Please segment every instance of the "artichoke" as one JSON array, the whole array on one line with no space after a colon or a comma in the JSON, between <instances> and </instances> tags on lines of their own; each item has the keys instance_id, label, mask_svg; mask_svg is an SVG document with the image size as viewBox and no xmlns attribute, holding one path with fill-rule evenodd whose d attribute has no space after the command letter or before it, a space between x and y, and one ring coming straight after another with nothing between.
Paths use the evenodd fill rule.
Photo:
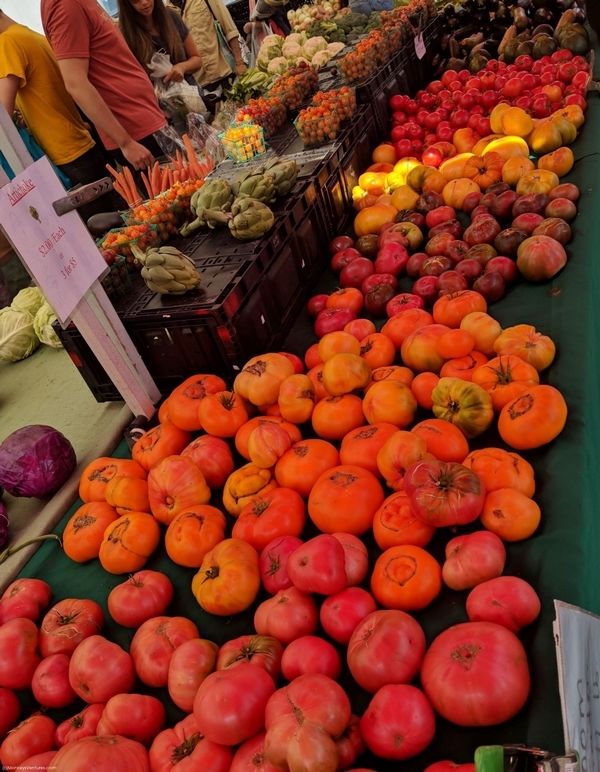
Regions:
<instances>
[{"instance_id":1,"label":"artichoke","mask_svg":"<svg viewBox=\"0 0 600 772\"><path fill-rule=\"evenodd\" d=\"M233 191L236 198L252 198L265 203L269 203L275 199L277 192L274 182L274 177L270 172L266 174L262 168L238 178L233 185Z\"/></svg>"},{"instance_id":2,"label":"artichoke","mask_svg":"<svg viewBox=\"0 0 600 772\"><path fill-rule=\"evenodd\" d=\"M183 226L180 230L181 236L186 236L198 228L206 226L213 228L220 224L224 224L229 219L222 214L228 212L234 199L233 192L229 183L222 179L215 179L209 181L202 187L194 193L191 199L191 209L197 215L195 220Z\"/></svg>"},{"instance_id":3,"label":"artichoke","mask_svg":"<svg viewBox=\"0 0 600 772\"><path fill-rule=\"evenodd\" d=\"M152 248L145 252L133 247L134 255L142 264L141 275L149 289L160 294L182 294L198 286L201 280L201 276L194 264L189 258L174 247L165 246L158 248Z\"/></svg>"},{"instance_id":4,"label":"artichoke","mask_svg":"<svg viewBox=\"0 0 600 772\"><path fill-rule=\"evenodd\" d=\"M266 171L273 179L276 190L278 196L284 196L290 193L296 182L298 175L298 165L294 160L284 161L277 160L267 167Z\"/></svg>"},{"instance_id":5,"label":"artichoke","mask_svg":"<svg viewBox=\"0 0 600 772\"><path fill-rule=\"evenodd\" d=\"M229 221L229 227L232 234L235 238L241 241L250 241L258 239L268 232L272 227L274 223L274 215L270 208L263 203L255 199L249 198L240 198L235 201L231 210L231 218Z\"/></svg>"}]
</instances>

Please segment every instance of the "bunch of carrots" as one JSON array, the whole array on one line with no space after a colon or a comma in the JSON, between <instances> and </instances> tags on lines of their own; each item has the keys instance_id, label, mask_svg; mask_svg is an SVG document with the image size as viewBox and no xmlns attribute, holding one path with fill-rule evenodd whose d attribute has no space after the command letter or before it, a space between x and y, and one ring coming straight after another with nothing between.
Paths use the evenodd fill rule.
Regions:
<instances>
[{"instance_id":1,"label":"bunch of carrots","mask_svg":"<svg viewBox=\"0 0 600 772\"><path fill-rule=\"evenodd\" d=\"M178 182L182 182L192 179L203 179L212 169L212 164L199 162L188 134L184 134L182 138L184 143L185 151L185 156L177 149L175 160L171 163L161 167L156 160L153 166L147 168L146 172L141 172L141 177L149 199L154 198L168 189ZM107 163L106 167L112 176L114 189L125 201L130 208L136 206L143 200L129 167L125 166L119 172Z\"/></svg>"}]
</instances>

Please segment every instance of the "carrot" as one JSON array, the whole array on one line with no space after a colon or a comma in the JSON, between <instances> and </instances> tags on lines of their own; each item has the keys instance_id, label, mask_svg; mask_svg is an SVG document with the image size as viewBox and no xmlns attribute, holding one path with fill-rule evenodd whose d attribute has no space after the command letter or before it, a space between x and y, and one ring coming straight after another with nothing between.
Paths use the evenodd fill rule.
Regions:
<instances>
[{"instance_id":1,"label":"carrot","mask_svg":"<svg viewBox=\"0 0 600 772\"><path fill-rule=\"evenodd\" d=\"M161 182L160 167L156 160L152 169L152 185L154 192L155 196L162 192Z\"/></svg>"},{"instance_id":2,"label":"carrot","mask_svg":"<svg viewBox=\"0 0 600 772\"><path fill-rule=\"evenodd\" d=\"M141 176L149 198L150 199L154 198L154 193L152 185L149 178L145 172L141 172Z\"/></svg>"},{"instance_id":3,"label":"carrot","mask_svg":"<svg viewBox=\"0 0 600 772\"><path fill-rule=\"evenodd\" d=\"M113 189L123 198L125 202L126 202L128 206L130 203L128 196L123 188L119 182L115 180L113 183Z\"/></svg>"},{"instance_id":4,"label":"carrot","mask_svg":"<svg viewBox=\"0 0 600 772\"><path fill-rule=\"evenodd\" d=\"M183 134L182 137L188 158L189 165L190 164L191 171L196 175L200 177L201 173L196 155L191 140L187 134Z\"/></svg>"},{"instance_id":5,"label":"carrot","mask_svg":"<svg viewBox=\"0 0 600 772\"><path fill-rule=\"evenodd\" d=\"M173 169L168 169L168 187L172 187L174 183Z\"/></svg>"},{"instance_id":6,"label":"carrot","mask_svg":"<svg viewBox=\"0 0 600 772\"><path fill-rule=\"evenodd\" d=\"M127 184L127 188L131 194L131 204L135 203L140 197L139 191L138 191L131 171L128 166L123 166L123 175L125 180Z\"/></svg>"}]
</instances>

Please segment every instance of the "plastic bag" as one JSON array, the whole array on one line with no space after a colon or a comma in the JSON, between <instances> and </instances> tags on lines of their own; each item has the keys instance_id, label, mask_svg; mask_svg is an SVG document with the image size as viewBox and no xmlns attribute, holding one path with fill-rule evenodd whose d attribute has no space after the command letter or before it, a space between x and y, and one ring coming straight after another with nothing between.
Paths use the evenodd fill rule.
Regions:
<instances>
[{"instance_id":1,"label":"plastic bag","mask_svg":"<svg viewBox=\"0 0 600 772\"><path fill-rule=\"evenodd\" d=\"M173 65L170 60L170 56L163 51L153 53L151 60L148 64L148 68L153 79L162 79L171 72Z\"/></svg>"},{"instance_id":2,"label":"plastic bag","mask_svg":"<svg viewBox=\"0 0 600 772\"><path fill-rule=\"evenodd\" d=\"M250 69L255 67L259 51L262 43L265 38L271 34L271 30L268 24L263 21L254 21L250 23L252 26L247 38L249 51L250 51L249 65Z\"/></svg>"},{"instance_id":3,"label":"plastic bag","mask_svg":"<svg viewBox=\"0 0 600 772\"><path fill-rule=\"evenodd\" d=\"M224 159L225 154L218 138L218 134L205 120L203 116L195 113L188 113L186 120L186 126L183 131L187 131L198 158L202 162L209 162L214 167ZM177 150L185 156L187 152L180 133L172 126L166 126L153 135L164 155L171 159L175 159Z\"/></svg>"}]
</instances>

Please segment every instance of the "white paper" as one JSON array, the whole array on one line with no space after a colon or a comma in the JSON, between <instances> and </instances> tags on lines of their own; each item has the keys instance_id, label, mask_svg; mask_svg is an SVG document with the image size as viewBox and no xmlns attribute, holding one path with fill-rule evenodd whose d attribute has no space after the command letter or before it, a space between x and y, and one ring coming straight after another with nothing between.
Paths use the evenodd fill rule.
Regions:
<instances>
[{"instance_id":1,"label":"white paper","mask_svg":"<svg viewBox=\"0 0 600 772\"><path fill-rule=\"evenodd\" d=\"M73 211L61 216L57 215L52 206L53 202L65 196L65 190L54 172L48 159L44 156L0 189L0 223L61 322L66 323L77 305L96 280L106 273L107 265L77 213Z\"/></svg>"},{"instance_id":2,"label":"white paper","mask_svg":"<svg viewBox=\"0 0 600 772\"><path fill-rule=\"evenodd\" d=\"M423 33L418 34L420 35L414 37L414 41L415 51L418 59L422 59L426 53L426 48L424 40Z\"/></svg>"},{"instance_id":3,"label":"white paper","mask_svg":"<svg viewBox=\"0 0 600 772\"><path fill-rule=\"evenodd\" d=\"M555 600L556 619L554 628L565 745L565 751L576 750L580 756L580 769L584 772L600 772L600 617L575 606Z\"/></svg>"}]
</instances>

